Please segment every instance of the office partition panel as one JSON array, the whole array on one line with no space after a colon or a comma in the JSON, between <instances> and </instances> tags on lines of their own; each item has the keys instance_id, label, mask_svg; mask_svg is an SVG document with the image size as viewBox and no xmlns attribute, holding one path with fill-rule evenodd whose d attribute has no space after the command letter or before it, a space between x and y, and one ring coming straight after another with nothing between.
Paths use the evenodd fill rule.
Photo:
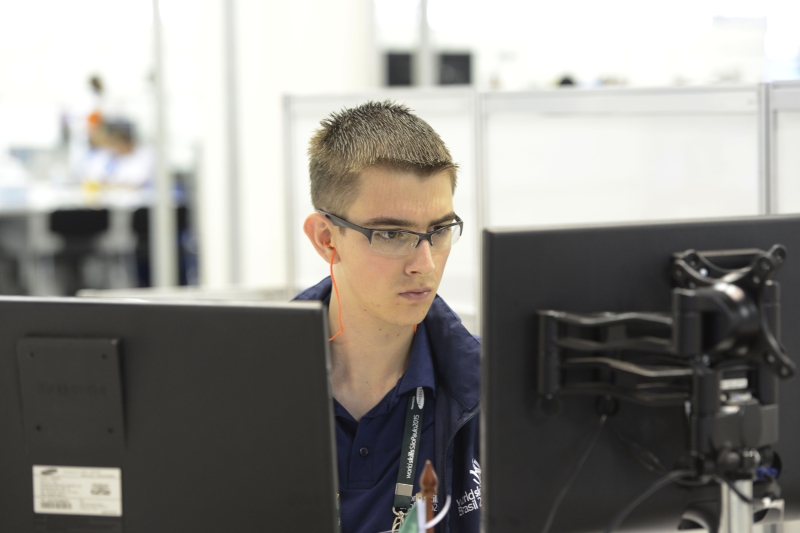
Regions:
<instances>
[{"instance_id":1,"label":"office partition panel","mask_svg":"<svg viewBox=\"0 0 800 533\"><path fill-rule=\"evenodd\" d=\"M773 207L775 213L800 213L800 148L800 89L800 82L779 82L771 84L771 92L769 100L769 117L771 129L772 145L771 173L774 194Z\"/></svg>"},{"instance_id":2,"label":"office partition panel","mask_svg":"<svg viewBox=\"0 0 800 533\"><path fill-rule=\"evenodd\" d=\"M287 146L285 158L287 197L287 277L290 292L295 292L316 283L328 274L328 266L314 251L303 232L302 225L304 220L313 210L310 198L307 149L309 141L322 120L331 113L372 100L390 100L405 104L435 129L445 142L458 166L458 184L454 198L455 211L464 221L464 235L451 252L439 293L460 315L470 330L477 331L474 322L478 304L478 250L481 225L477 206L476 165L476 97L474 91L463 89L442 90L388 90L356 94L317 96L287 96L284 103L284 121Z\"/></svg>"},{"instance_id":3,"label":"office partition panel","mask_svg":"<svg viewBox=\"0 0 800 533\"><path fill-rule=\"evenodd\" d=\"M759 213L760 189L759 108L760 88L756 86L728 88L610 89L565 89L512 94L492 93L481 95L486 220L488 226L543 225L750 215Z\"/></svg>"}]
</instances>

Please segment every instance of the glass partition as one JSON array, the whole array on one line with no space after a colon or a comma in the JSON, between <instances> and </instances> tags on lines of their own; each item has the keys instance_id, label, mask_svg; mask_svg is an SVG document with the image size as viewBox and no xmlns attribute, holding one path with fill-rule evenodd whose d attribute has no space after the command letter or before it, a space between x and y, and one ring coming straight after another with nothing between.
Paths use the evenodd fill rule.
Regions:
<instances>
[{"instance_id":1,"label":"glass partition","mask_svg":"<svg viewBox=\"0 0 800 533\"><path fill-rule=\"evenodd\" d=\"M795 82L773 83L770 101L770 116L772 121L773 164L774 210L778 213L800 213L800 152L797 147L800 146L800 83Z\"/></svg>"},{"instance_id":2,"label":"glass partition","mask_svg":"<svg viewBox=\"0 0 800 533\"><path fill-rule=\"evenodd\" d=\"M487 226L545 225L752 215L759 212L759 167L758 90L757 86L734 88L635 90L616 89L582 90L570 89L511 94L485 94L483 105L486 211Z\"/></svg>"}]
</instances>

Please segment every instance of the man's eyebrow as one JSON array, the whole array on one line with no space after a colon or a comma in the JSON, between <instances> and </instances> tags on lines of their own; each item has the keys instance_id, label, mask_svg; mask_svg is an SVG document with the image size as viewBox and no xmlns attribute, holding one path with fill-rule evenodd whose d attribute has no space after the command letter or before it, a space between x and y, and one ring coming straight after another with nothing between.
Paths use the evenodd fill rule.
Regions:
<instances>
[{"instance_id":1,"label":"man's eyebrow","mask_svg":"<svg viewBox=\"0 0 800 533\"><path fill-rule=\"evenodd\" d=\"M365 226L373 226L380 227L385 226L408 227L416 226L414 222L409 220L393 218L391 217L376 217L365 222ZM456 213L452 212L429 223L428 226L434 226L446 222L451 222L455 219Z\"/></svg>"},{"instance_id":2,"label":"man's eyebrow","mask_svg":"<svg viewBox=\"0 0 800 533\"><path fill-rule=\"evenodd\" d=\"M455 220L456 214L452 212L440 218L429 223L429 226L433 226L441 224L447 222L452 222Z\"/></svg>"}]
</instances>

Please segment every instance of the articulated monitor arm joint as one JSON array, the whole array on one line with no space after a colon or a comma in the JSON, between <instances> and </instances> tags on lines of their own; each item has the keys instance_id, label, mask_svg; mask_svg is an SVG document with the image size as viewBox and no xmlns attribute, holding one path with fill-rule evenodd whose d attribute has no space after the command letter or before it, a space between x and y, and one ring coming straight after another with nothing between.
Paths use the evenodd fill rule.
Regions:
<instances>
[{"instance_id":1,"label":"articulated monitor arm joint","mask_svg":"<svg viewBox=\"0 0 800 533\"><path fill-rule=\"evenodd\" d=\"M670 270L673 283L671 313L645 313L637 312L580 314L551 310L538 311L539 342L537 390L544 412L557 413L562 396L579 394L614 398L649 405L685 405L690 431L688 449L698 480L718 479L735 480L775 479L779 463L770 447L778 441L778 381L794 376L795 366L780 344L780 286L771 279L786 260L786 247L777 244L769 250L739 250L700 252L692 250L674 254ZM734 263L739 268L726 268Z\"/></svg>"}]
</instances>

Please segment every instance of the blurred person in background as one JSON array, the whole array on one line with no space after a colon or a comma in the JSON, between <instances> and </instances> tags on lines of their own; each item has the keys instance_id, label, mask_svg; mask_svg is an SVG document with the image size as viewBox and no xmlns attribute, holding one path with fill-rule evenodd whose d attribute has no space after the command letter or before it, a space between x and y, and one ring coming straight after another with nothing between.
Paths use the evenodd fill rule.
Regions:
<instances>
[{"instance_id":1,"label":"blurred person in background","mask_svg":"<svg viewBox=\"0 0 800 533\"><path fill-rule=\"evenodd\" d=\"M153 183L155 168L154 154L152 149L137 142L135 128L131 122L124 119L108 121L105 125L105 143L110 154L110 158L107 168L104 184L109 187L134 188L143 188Z\"/></svg>"},{"instance_id":2,"label":"blurred person in background","mask_svg":"<svg viewBox=\"0 0 800 533\"><path fill-rule=\"evenodd\" d=\"M74 182L82 182L86 180L100 181L108 161L109 154L105 149L104 110L104 85L102 79L96 75L92 75L88 81L89 93L82 101L77 103L74 110L68 114L66 137L68 141L69 151L69 159L72 177Z\"/></svg>"},{"instance_id":3,"label":"blurred person in background","mask_svg":"<svg viewBox=\"0 0 800 533\"><path fill-rule=\"evenodd\" d=\"M97 116L89 116L90 125L88 138L89 148L76 170L78 179L87 194L92 195L103 189L115 188L130 189L140 189L152 184L155 170L155 161L152 149L137 142L135 125L129 120L124 118L101 118Z\"/></svg>"}]
</instances>

